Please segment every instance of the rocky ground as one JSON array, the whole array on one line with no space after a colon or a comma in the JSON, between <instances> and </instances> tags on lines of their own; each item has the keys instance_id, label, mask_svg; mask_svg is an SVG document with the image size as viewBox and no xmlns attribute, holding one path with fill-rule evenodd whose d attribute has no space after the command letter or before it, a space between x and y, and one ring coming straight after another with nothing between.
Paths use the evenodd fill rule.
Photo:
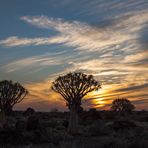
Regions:
<instances>
[{"instance_id":1,"label":"rocky ground","mask_svg":"<svg viewBox=\"0 0 148 148\"><path fill-rule=\"evenodd\" d=\"M134 112L130 114L122 116L114 112L108 111L98 111L94 110L86 111L80 113L79 126L79 133L76 135L69 135L67 132L69 113L67 112L61 113L63 112L48 112L44 113L40 112L35 112L30 109L24 112L16 112L12 115L7 117L4 125L0 127L0 148L32 148L148 148L148 112L144 111Z\"/></svg>"}]
</instances>

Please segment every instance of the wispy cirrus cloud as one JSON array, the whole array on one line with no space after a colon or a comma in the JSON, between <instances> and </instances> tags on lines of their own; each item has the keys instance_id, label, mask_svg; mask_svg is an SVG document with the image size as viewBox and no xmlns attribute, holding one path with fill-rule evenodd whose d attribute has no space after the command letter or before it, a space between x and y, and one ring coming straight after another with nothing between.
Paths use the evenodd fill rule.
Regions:
<instances>
[{"instance_id":1,"label":"wispy cirrus cloud","mask_svg":"<svg viewBox=\"0 0 148 148\"><path fill-rule=\"evenodd\" d=\"M40 27L50 29L50 28L55 30L58 32L59 36L63 37L63 42L65 46L74 47L78 50L94 51L104 50L109 48L113 49L117 48L118 45L123 43L132 39L131 43L136 41L133 41L133 34L131 38L129 31L128 34L121 32L120 28L124 29L123 28L123 26L120 26L119 27L119 22L114 26L116 27L111 26L103 28L101 26L101 28L93 26L88 25L88 24L76 21L71 22L67 22L62 19L56 19L50 18L43 16L39 17L22 17L22 20L24 20L29 23L38 27ZM128 32L131 28L127 28L127 30ZM129 18L129 22L130 20L132 18ZM121 22L120 22L120 25L123 23ZM135 29L137 27L136 25Z\"/></svg>"},{"instance_id":2,"label":"wispy cirrus cloud","mask_svg":"<svg viewBox=\"0 0 148 148\"><path fill-rule=\"evenodd\" d=\"M139 47L138 39L140 38L139 33L140 30L144 27L146 22L148 18L147 11L142 11L140 12L128 13L120 16L116 16L113 21L114 21L113 25L110 25L105 27L93 26L86 23L81 22L77 21L73 21L69 22L59 18L58 19L46 17L47 16L27 16L21 17L21 20L23 20L35 26L48 29L52 29L56 31L57 31L57 35L50 38L32 38L34 39L26 38L10 37L5 40L1 40L0 43L1 44L12 47L13 46L37 45L57 44L61 43L66 46L71 47L73 47L78 50L94 51L113 50L117 50L121 49L126 50L124 46L127 42L130 49L131 48L130 50L135 49Z\"/></svg>"},{"instance_id":3,"label":"wispy cirrus cloud","mask_svg":"<svg viewBox=\"0 0 148 148\"><path fill-rule=\"evenodd\" d=\"M57 36L58 37L49 38L51 37L47 38L49 37L44 38L46 37L36 38L31 39L33 38L20 38L16 36L11 36L13 37L9 37L5 40L1 40L0 43L1 44L7 47L23 46L27 46L32 45L36 46L41 45L57 44L64 43L66 40L66 39L65 37L65 41L64 41L63 37Z\"/></svg>"},{"instance_id":4,"label":"wispy cirrus cloud","mask_svg":"<svg viewBox=\"0 0 148 148\"><path fill-rule=\"evenodd\" d=\"M30 68L28 67L33 68L35 65L36 69L37 67L41 68L40 67L56 65L60 65L62 61L63 57L62 59L62 55L66 52L64 51L61 52L53 53L54 54L50 53L46 53L42 55L28 57L23 59L16 60L3 66L3 67L7 72L11 72L21 70L24 68L27 68L25 67ZM60 57L61 55L61 59Z\"/></svg>"},{"instance_id":5,"label":"wispy cirrus cloud","mask_svg":"<svg viewBox=\"0 0 148 148\"><path fill-rule=\"evenodd\" d=\"M127 63L140 62L141 61L142 63L145 59L146 60L148 61L148 51L147 50L143 50L145 51L139 52L134 54L128 55L125 57L124 62Z\"/></svg>"}]
</instances>

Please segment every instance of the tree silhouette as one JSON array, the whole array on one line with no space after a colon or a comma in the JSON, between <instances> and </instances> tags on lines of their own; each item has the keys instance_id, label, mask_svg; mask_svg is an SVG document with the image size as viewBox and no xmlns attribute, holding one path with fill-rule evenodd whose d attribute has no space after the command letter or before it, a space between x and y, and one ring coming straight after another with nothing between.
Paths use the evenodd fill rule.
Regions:
<instances>
[{"instance_id":1,"label":"tree silhouette","mask_svg":"<svg viewBox=\"0 0 148 148\"><path fill-rule=\"evenodd\" d=\"M124 98L119 98L115 99L112 103L111 110L122 113L125 112L131 112L135 107L134 106L128 99Z\"/></svg>"},{"instance_id":2,"label":"tree silhouette","mask_svg":"<svg viewBox=\"0 0 148 148\"><path fill-rule=\"evenodd\" d=\"M17 103L21 102L28 93L28 91L22 86L18 83L13 83L12 81L4 80L2 81L0 81L0 109L1 113L5 114L9 114L12 110L13 106Z\"/></svg>"},{"instance_id":3,"label":"tree silhouette","mask_svg":"<svg viewBox=\"0 0 148 148\"><path fill-rule=\"evenodd\" d=\"M79 72L80 73L73 72L75 73L69 73L63 76L60 76L53 82L52 87L53 90L58 93L61 94L66 101L66 105L67 105L70 111L70 118L68 130L71 134L73 134L77 133L78 119L78 112L80 108L81 104L81 102L82 98L88 94L88 93L99 89L100 87L100 85L98 81L96 81L92 75L87 75L83 73Z\"/></svg>"}]
</instances>

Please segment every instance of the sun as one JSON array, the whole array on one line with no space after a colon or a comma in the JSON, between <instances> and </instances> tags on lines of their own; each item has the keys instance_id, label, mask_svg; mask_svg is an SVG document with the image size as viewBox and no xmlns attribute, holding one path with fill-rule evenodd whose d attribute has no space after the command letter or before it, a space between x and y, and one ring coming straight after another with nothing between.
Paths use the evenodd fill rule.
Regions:
<instances>
[{"instance_id":1,"label":"sun","mask_svg":"<svg viewBox=\"0 0 148 148\"><path fill-rule=\"evenodd\" d=\"M101 107L105 106L107 102L103 99L105 98L97 98L92 101L95 105L95 107Z\"/></svg>"},{"instance_id":2,"label":"sun","mask_svg":"<svg viewBox=\"0 0 148 148\"><path fill-rule=\"evenodd\" d=\"M88 98L92 98L91 102L92 102L93 105L94 103L94 107L97 108L105 106L106 105L111 103L109 101L104 98L109 95L111 88L112 90L111 86L105 85L100 89L89 93L86 97L86 98L90 99Z\"/></svg>"},{"instance_id":3,"label":"sun","mask_svg":"<svg viewBox=\"0 0 148 148\"><path fill-rule=\"evenodd\" d=\"M105 90L99 89L101 90L94 91L90 93L86 96L86 99L93 98L91 102L95 105L93 106L97 108L105 106L106 104L107 103L103 97L103 95L105 92Z\"/></svg>"}]
</instances>

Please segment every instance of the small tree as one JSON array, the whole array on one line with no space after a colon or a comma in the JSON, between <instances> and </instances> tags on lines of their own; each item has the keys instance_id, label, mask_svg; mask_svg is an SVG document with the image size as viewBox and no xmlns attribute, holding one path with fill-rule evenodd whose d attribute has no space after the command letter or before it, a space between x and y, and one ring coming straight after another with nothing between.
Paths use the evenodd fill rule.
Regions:
<instances>
[{"instance_id":1,"label":"small tree","mask_svg":"<svg viewBox=\"0 0 148 148\"><path fill-rule=\"evenodd\" d=\"M2 114L9 114L12 110L13 106L17 103L20 103L28 93L28 91L22 86L18 83L13 83L12 81L4 80L2 81L0 81L0 110Z\"/></svg>"},{"instance_id":2,"label":"small tree","mask_svg":"<svg viewBox=\"0 0 148 148\"><path fill-rule=\"evenodd\" d=\"M121 113L127 112L131 112L135 107L134 106L128 99L124 98L117 98L119 99L115 99L112 103L111 110Z\"/></svg>"},{"instance_id":3,"label":"small tree","mask_svg":"<svg viewBox=\"0 0 148 148\"><path fill-rule=\"evenodd\" d=\"M75 73L69 73L63 76L59 76L53 83L52 85L52 89L56 92L57 92L63 96L63 97L66 101L66 103L70 111L70 118L68 130L71 134L73 134L77 133L78 119L78 112L80 108L81 104L81 102L82 98L88 94L88 93L99 89L100 87L100 85L98 81L96 81L92 75L87 75L83 73L79 72L80 73L73 72Z\"/></svg>"}]
</instances>

